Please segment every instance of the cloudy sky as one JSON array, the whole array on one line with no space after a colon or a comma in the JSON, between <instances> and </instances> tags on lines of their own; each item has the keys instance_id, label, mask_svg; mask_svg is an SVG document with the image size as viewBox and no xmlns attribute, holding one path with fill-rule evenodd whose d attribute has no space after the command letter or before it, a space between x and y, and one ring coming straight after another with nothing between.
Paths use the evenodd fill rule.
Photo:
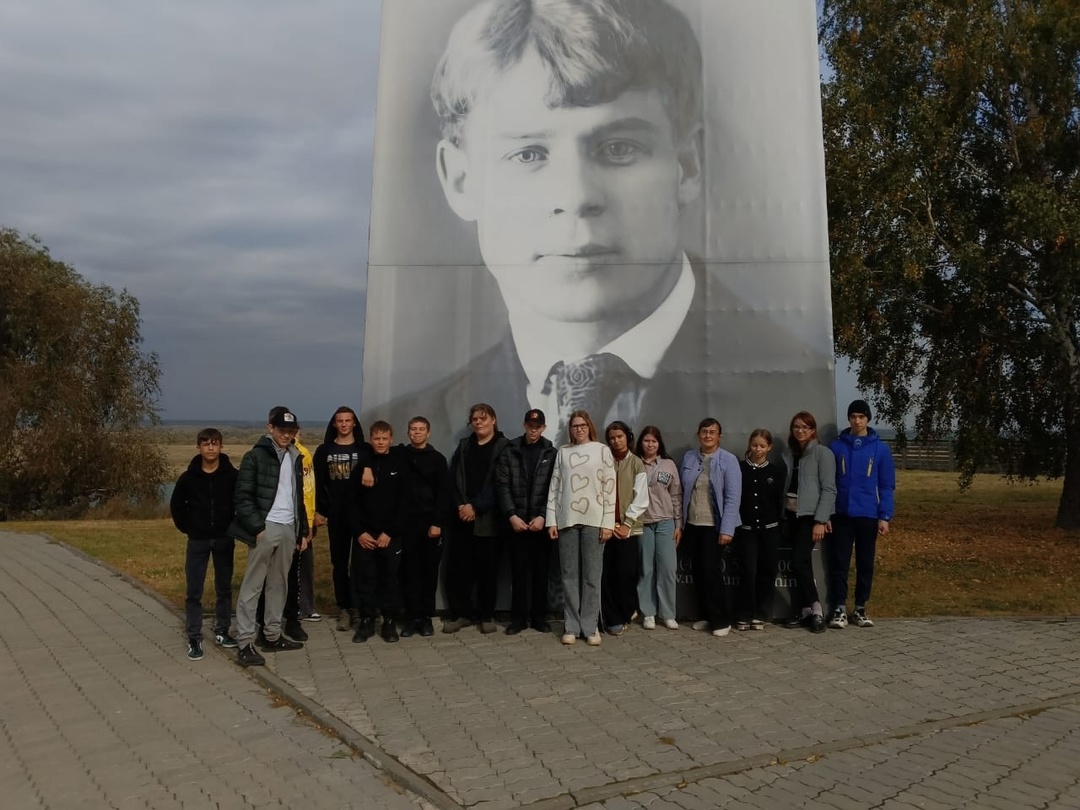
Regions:
<instances>
[{"instance_id":1,"label":"cloudy sky","mask_svg":"<svg viewBox=\"0 0 1080 810\"><path fill-rule=\"evenodd\" d=\"M158 354L163 372L161 410L164 419L258 420L270 404L282 402L319 423L340 403L358 406L380 6L379 0L187 2L6 0L0 14L0 224L40 236L55 257L69 263L90 280L129 290L141 301L145 348ZM852 393L850 376L841 370L838 395L843 408Z\"/></svg>"}]
</instances>

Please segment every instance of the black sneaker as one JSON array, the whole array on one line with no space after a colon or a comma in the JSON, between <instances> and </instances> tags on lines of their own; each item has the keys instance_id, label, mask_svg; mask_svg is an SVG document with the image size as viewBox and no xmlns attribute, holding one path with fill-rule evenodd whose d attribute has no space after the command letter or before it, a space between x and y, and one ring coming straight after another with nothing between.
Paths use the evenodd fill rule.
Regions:
<instances>
[{"instance_id":1,"label":"black sneaker","mask_svg":"<svg viewBox=\"0 0 1080 810\"><path fill-rule=\"evenodd\" d=\"M189 639L188 645L187 658L192 661L198 661L203 659L203 652L200 638L193 637Z\"/></svg>"},{"instance_id":2,"label":"black sneaker","mask_svg":"<svg viewBox=\"0 0 1080 810\"><path fill-rule=\"evenodd\" d=\"M400 633L400 638L409 638L419 633L420 631L421 624L420 620L416 620L412 621L408 621L402 629Z\"/></svg>"},{"instance_id":3,"label":"black sneaker","mask_svg":"<svg viewBox=\"0 0 1080 810\"><path fill-rule=\"evenodd\" d=\"M302 642L292 640L283 635L272 641L268 640L258 646L264 651L271 652L290 651L302 649L304 645Z\"/></svg>"},{"instance_id":4,"label":"black sneaker","mask_svg":"<svg viewBox=\"0 0 1080 810\"><path fill-rule=\"evenodd\" d=\"M737 621L734 626L734 630L741 632L745 631L749 631L751 626L749 622L745 621Z\"/></svg>"},{"instance_id":5,"label":"black sneaker","mask_svg":"<svg viewBox=\"0 0 1080 810\"><path fill-rule=\"evenodd\" d=\"M250 643L238 650L238 663L242 666L246 667L253 666L262 666L266 663L264 657L258 653L254 647Z\"/></svg>"},{"instance_id":6,"label":"black sneaker","mask_svg":"<svg viewBox=\"0 0 1080 810\"><path fill-rule=\"evenodd\" d=\"M302 626L299 620L294 619L292 620L286 620L284 627L284 633L290 638L296 641L307 641L309 637L307 633Z\"/></svg>"},{"instance_id":7,"label":"black sneaker","mask_svg":"<svg viewBox=\"0 0 1080 810\"><path fill-rule=\"evenodd\" d=\"M224 648L238 648L238 642L226 632L219 632L215 634L215 640L216 644Z\"/></svg>"},{"instance_id":8,"label":"black sneaker","mask_svg":"<svg viewBox=\"0 0 1080 810\"><path fill-rule=\"evenodd\" d=\"M357 619L356 628L352 641L355 643L361 643L365 642L374 635L375 631L374 625L375 621L374 618L365 617Z\"/></svg>"},{"instance_id":9,"label":"black sneaker","mask_svg":"<svg viewBox=\"0 0 1080 810\"><path fill-rule=\"evenodd\" d=\"M550 627L548 619L534 619L529 625L535 630L546 634L550 632Z\"/></svg>"},{"instance_id":10,"label":"black sneaker","mask_svg":"<svg viewBox=\"0 0 1080 810\"><path fill-rule=\"evenodd\" d=\"M434 635L433 621L429 617L420 620L419 625L419 634L423 637L430 637Z\"/></svg>"},{"instance_id":11,"label":"black sneaker","mask_svg":"<svg viewBox=\"0 0 1080 810\"><path fill-rule=\"evenodd\" d=\"M845 629L848 625L848 617L843 607L836 607L831 615L828 625L830 628L837 629Z\"/></svg>"},{"instance_id":12,"label":"black sneaker","mask_svg":"<svg viewBox=\"0 0 1080 810\"><path fill-rule=\"evenodd\" d=\"M528 628L528 623L521 621L512 621L507 627L505 631L505 635L515 635L519 634L524 630Z\"/></svg>"},{"instance_id":13,"label":"black sneaker","mask_svg":"<svg viewBox=\"0 0 1080 810\"><path fill-rule=\"evenodd\" d=\"M385 619L382 624L380 634L384 641L391 643L396 643L399 639L399 635L397 630L395 621L390 619Z\"/></svg>"}]
</instances>

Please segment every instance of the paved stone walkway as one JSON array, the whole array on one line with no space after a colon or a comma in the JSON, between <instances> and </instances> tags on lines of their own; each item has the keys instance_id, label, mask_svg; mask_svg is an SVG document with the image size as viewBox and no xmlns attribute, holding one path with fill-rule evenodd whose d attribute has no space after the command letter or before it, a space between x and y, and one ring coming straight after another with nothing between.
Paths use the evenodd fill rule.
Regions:
<instances>
[{"instance_id":1,"label":"paved stone walkway","mask_svg":"<svg viewBox=\"0 0 1080 810\"><path fill-rule=\"evenodd\" d=\"M84 808L171 808L353 807L413 810L426 805L341 742L265 689L209 643L202 661L188 662L181 620L156 599L84 557L41 538L0 532L0 807L12 810Z\"/></svg>"},{"instance_id":2,"label":"paved stone walkway","mask_svg":"<svg viewBox=\"0 0 1080 810\"><path fill-rule=\"evenodd\" d=\"M67 807L83 796L91 807L122 806L219 806L414 807L418 802L441 808L705 808L1080 808L1080 621L944 620L879 622L875 629L850 628L818 635L775 628L715 639L705 632L632 629L621 638L605 637L601 648L563 647L555 634L481 635L472 627L454 635L354 644L328 622L305 626L312 636L302 652L279 654L253 676L339 734L351 747L317 731L212 650L198 665L185 661L179 620L150 596L59 546L0 534L5 550L0 568L0 640L9 654L0 667L0 794L26 799L13 807ZM393 791L401 783L413 796Z\"/></svg>"}]
</instances>

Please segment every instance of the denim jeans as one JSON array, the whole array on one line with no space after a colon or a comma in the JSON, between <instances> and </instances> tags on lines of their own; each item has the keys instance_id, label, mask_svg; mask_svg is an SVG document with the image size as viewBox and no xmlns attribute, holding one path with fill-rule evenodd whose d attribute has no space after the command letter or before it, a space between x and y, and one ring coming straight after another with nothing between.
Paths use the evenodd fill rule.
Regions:
<instances>
[{"instance_id":1,"label":"denim jeans","mask_svg":"<svg viewBox=\"0 0 1080 810\"><path fill-rule=\"evenodd\" d=\"M676 587L677 557L674 536L675 522L671 518L644 524L641 542L642 577L638 584L638 598L641 613L645 616L658 616L662 619L674 619L676 615Z\"/></svg>"},{"instance_id":2,"label":"denim jeans","mask_svg":"<svg viewBox=\"0 0 1080 810\"><path fill-rule=\"evenodd\" d=\"M600 543L600 527L576 525L571 527L560 529L558 542L564 595L564 632L568 634L590 636L596 633L598 628L604 545Z\"/></svg>"},{"instance_id":3,"label":"denim jeans","mask_svg":"<svg viewBox=\"0 0 1080 810\"><path fill-rule=\"evenodd\" d=\"M231 620L232 600L231 591L235 541L230 538L204 539L188 536L185 563L186 589L185 607L186 619L186 633L189 638L202 638L203 613L201 604L209 560L213 558L215 599L214 634L227 634Z\"/></svg>"}]
</instances>

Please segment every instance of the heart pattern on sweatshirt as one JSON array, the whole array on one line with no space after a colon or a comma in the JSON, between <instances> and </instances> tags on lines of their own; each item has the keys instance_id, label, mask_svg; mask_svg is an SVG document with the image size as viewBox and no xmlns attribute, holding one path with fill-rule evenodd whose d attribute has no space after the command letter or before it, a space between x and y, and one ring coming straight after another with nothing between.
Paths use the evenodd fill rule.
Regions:
<instances>
[{"instance_id":1,"label":"heart pattern on sweatshirt","mask_svg":"<svg viewBox=\"0 0 1080 810\"><path fill-rule=\"evenodd\" d=\"M588 512L589 501L587 497L582 497L577 500L571 502L570 506L572 510L585 516Z\"/></svg>"}]
</instances>

